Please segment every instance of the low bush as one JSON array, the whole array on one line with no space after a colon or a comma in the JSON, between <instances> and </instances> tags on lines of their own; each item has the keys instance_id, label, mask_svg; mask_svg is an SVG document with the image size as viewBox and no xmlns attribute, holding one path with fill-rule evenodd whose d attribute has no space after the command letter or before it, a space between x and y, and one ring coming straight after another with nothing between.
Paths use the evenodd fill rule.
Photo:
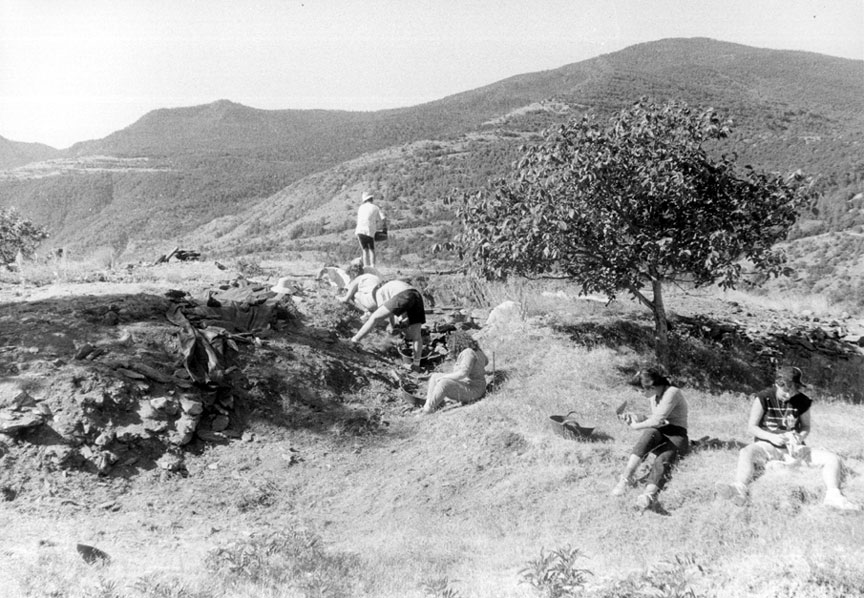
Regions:
<instances>
[{"instance_id":1,"label":"low bush","mask_svg":"<svg viewBox=\"0 0 864 598\"><path fill-rule=\"evenodd\" d=\"M540 556L536 559L531 561L520 573L523 582L530 584L543 598L567 598L580 595L591 571L577 567L575 562L584 557L578 548L572 548L568 546L546 553L541 550Z\"/></svg>"},{"instance_id":2,"label":"low bush","mask_svg":"<svg viewBox=\"0 0 864 598\"><path fill-rule=\"evenodd\" d=\"M350 555L329 552L325 550L318 535L302 530L282 530L263 536L255 536L209 551L204 566L223 580L226 585L251 584L265 590L272 590L288 587L296 588L309 597L348 597L357 595L357 580L361 578L359 560Z\"/></svg>"}]
</instances>

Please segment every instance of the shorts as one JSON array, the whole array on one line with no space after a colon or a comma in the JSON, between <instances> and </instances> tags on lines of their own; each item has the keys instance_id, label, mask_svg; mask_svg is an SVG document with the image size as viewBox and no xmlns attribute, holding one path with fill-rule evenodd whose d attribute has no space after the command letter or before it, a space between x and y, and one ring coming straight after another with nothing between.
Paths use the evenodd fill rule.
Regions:
<instances>
[{"instance_id":1,"label":"shorts","mask_svg":"<svg viewBox=\"0 0 864 598\"><path fill-rule=\"evenodd\" d=\"M374 237L367 235L359 233L356 235L359 241L361 249L364 250L368 249L374 251Z\"/></svg>"},{"instance_id":2,"label":"shorts","mask_svg":"<svg viewBox=\"0 0 864 598\"><path fill-rule=\"evenodd\" d=\"M400 316L404 314L407 316L408 325L418 324L422 324L426 322L425 313L425 309L422 296L416 289L410 289L399 293L383 304L383 306L395 315Z\"/></svg>"},{"instance_id":3,"label":"shorts","mask_svg":"<svg viewBox=\"0 0 864 598\"><path fill-rule=\"evenodd\" d=\"M786 457L789 451L784 447L778 447L766 441L758 440L753 443L754 449L754 461L756 464L764 466L767 462L776 460L783 461Z\"/></svg>"}]
</instances>

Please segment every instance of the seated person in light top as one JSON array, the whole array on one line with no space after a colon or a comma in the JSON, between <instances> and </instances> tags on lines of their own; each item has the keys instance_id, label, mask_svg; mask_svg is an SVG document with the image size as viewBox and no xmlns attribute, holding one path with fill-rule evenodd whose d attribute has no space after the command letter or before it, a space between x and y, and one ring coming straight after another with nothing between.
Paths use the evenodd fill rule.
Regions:
<instances>
[{"instance_id":1,"label":"seated person in light top","mask_svg":"<svg viewBox=\"0 0 864 598\"><path fill-rule=\"evenodd\" d=\"M668 481L673 467L680 457L686 455L689 450L688 425L688 406L680 389L672 385L660 366L651 366L638 372L630 384L639 386L650 403L651 414L647 419L631 413L623 413L620 418L634 430L644 431L632 449L623 473L612 492L613 497L623 495L629 487L635 485L634 475L642 460L652 452L655 456L644 492L637 497L636 506L642 509L652 509L658 506L657 496Z\"/></svg>"},{"instance_id":2,"label":"seated person in light top","mask_svg":"<svg viewBox=\"0 0 864 598\"><path fill-rule=\"evenodd\" d=\"M371 273L363 273L363 268L361 264L352 264L348 271L349 274L352 278L346 289L346 294L341 300L342 302L356 307L368 315L377 309L375 293L383 284L382 279L378 275Z\"/></svg>"},{"instance_id":3,"label":"seated person in light top","mask_svg":"<svg viewBox=\"0 0 864 598\"><path fill-rule=\"evenodd\" d=\"M747 430L754 436L754 442L740 450L735 480L732 484L716 483L717 494L742 506L747 503L749 496L749 484L753 481L756 467L762 467L771 462L812 465L822 468L822 475L826 488L824 502L826 506L847 510L859 510L860 506L848 500L841 492L840 485L843 474L843 463L837 455L824 450L812 449L804 444L811 430L811 410L812 400L802 392L801 370L796 367L785 366L777 370L774 386L757 393L752 403Z\"/></svg>"},{"instance_id":4,"label":"seated person in light top","mask_svg":"<svg viewBox=\"0 0 864 598\"><path fill-rule=\"evenodd\" d=\"M427 414L439 408L446 399L453 399L464 404L476 401L482 397L486 391L485 369L488 363L488 359L477 343L468 333L461 331L454 331L448 335L446 343L448 351L448 357L456 359L453 370L449 373L436 373L431 375L428 384L426 401L421 412Z\"/></svg>"},{"instance_id":5,"label":"seated person in light top","mask_svg":"<svg viewBox=\"0 0 864 598\"><path fill-rule=\"evenodd\" d=\"M408 325L405 332L405 339L411 342L413 353L413 369L419 369L422 356L422 344L421 327L426 322L425 313L425 308L422 296L418 290L401 280L394 280L381 285L374 294L376 308L357 333L352 337L351 342L357 343L369 333L379 322L389 319L391 327L395 325L395 316L406 316Z\"/></svg>"}]
</instances>

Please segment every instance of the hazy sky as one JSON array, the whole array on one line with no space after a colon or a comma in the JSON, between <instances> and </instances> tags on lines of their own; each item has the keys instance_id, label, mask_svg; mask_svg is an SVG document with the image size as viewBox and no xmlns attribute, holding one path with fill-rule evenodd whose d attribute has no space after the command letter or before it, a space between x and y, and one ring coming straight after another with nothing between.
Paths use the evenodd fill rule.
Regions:
<instances>
[{"instance_id":1,"label":"hazy sky","mask_svg":"<svg viewBox=\"0 0 864 598\"><path fill-rule=\"evenodd\" d=\"M636 43L672 37L706 37L764 48L806 50L845 58L864 59L864 0L249 0L0 0L0 136L17 141L36 141L63 148L75 142L102 137L127 126L152 109L203 104L224 98L261 109L313 108L371 110L413 105L492 83L513 75L551 69L622 49Z\"/></svg>"}]
</instances>

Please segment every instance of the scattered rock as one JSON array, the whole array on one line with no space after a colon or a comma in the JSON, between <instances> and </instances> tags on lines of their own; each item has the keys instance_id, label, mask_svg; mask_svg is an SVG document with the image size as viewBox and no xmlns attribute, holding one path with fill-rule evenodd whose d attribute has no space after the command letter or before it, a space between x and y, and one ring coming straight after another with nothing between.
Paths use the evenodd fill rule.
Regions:
<instances>
[{"instance_id":1,"label":"scattered rock","mask_svg":"<svg viewBox=\"0 0 864 598\"><path fill-rule=\"evenodd\" d=\"M171 453L165 453L156 461L156 465L165 471L174 472L182 470L184 467L184 463L181 456Z\"/></svg>"},{"instance_id":2,"label":"scattered rock","mask_svg":"<svg viewBox=\"0 0 864 598\"><path fill-rule=\"evenodd\" d=\"M94 444L99 447L104 447L108 445L115 440L116 436L116 432L112 429L106 429L94 440Z\"/></svg>"},{"instance_id":3,"label":"scattered rock","mask_svg":"<svg viewBox=\"0 0 864 598\"><path fill-rule=\"evenodd\" d=\"M181 395L180 400L180 407L183 412L191 416L196 416L202 414L204 409L204 404L200 401L192 398L187 395Z\"/></svg>"},{"instance_id":4,"label":"scattered rock","mask_svg":"<svg viewBox=\"0 0 864 598\"><path fill-rule=\"evenodd\" d=\"M196 435L200 440L216 444L223 444L227 443L227 439L225 435L211 430L206 430L198 429L196 431Z\"/></svg>"},{"instance_id":5,"label":"scattered rock","mask_svg":"<svg viewBox=\"0 0 864 598\"><path fill-rule=\"evenodd\" d=\"M174 429L169 435L169 442L176 446L182 446L189 443L194 437L200 417L185 413L174 423Z\"/></svg>"},{"instance_id":6,"label":"scattered rock","mask_svg":"<svg viewBox=\"0 0 864 598\"><path fill-rule=\"evenodd\" d=\"M50 415L50 410L39 407L36 401L27 391L22 389L15 382L0 384L0 433L9 435L17 433L21 430L42 425Z\"/></svg>"},{"instance_id":7,"label":"scattered rock","mask_svg":"<svg viewBox=\"0 0 864 598\"><path fill-rule=\"evenodd\" d=\"M170 415L175 415L180 411L180 407L175 400L169 397L157 397L150 400L150 404L153 408L155 410L162 413Z\"/></svg>"},{"instance_id":8,"label":"scattered rock","mask_svg":"<svg viewBox=\"0 0 864 598\"><path fill-rule=\"evenodd\" d=\"M89 545L79 543L76 545L76 549L86 563L93 565L100 564L108 564L111 560L109 555L103 551L99 549Z\"/></svg>"},{"instance_id":9,"label":"scattered rock","mask_svg":"<svg viewBox=\"0 0 864 598\"><path fill-rule=\"evenodd\" d=\"M228 416L224 415L219 415L212 420L211 426L211 430L215 432L223 432L228 428L230 424L230 420Z\"/></svg>"}]
</instances>

